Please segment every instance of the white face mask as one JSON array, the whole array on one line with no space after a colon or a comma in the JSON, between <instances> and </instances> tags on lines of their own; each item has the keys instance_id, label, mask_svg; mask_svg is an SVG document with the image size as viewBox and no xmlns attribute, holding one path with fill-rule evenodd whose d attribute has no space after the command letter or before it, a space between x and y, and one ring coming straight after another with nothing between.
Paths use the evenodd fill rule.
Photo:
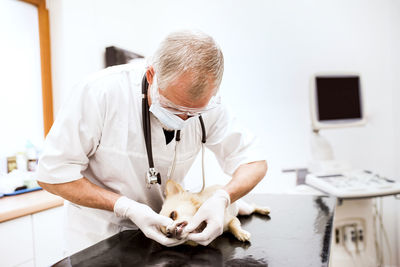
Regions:
<instances>
[{"instance_id":1,"label":"white face mask","mask_svg":"<svg viewBox=\"0 0 400 267\"><path fill-rule=\"evenodd\" d=\"M181 130L187 122L188 120L185 121L176 115L171 113L162 107L157 103L151 105L149 110L153 113L153 114L160 122L164 127L167 130Z\"/></svg>"},{"instance_id":2,"label":"white face mask","mask_svg":"<svg viewBox=\"0 0 400 267\"><path fill-rule=\"evenodd\" d=\"M152 103L149 110L153 113L153 114L167 130L181 130L184 126L189 120L189 119L185 120L181 119L181 118L162 107L161 107L159 102L155 99L155 90L158 90L157 81L157 79L155 75L153 78L153 84L151 85L150 92Z\"/></svg>"}]
</instances>

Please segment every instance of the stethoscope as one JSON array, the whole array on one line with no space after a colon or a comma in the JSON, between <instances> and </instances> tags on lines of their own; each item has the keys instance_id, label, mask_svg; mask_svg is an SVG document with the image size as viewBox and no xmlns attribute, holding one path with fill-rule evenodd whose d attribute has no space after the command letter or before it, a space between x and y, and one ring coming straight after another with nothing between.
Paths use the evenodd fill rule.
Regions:
<instances>
[{"instance_id":1,"label":"stethoscope","mask_svg":"<svg viewBox=\"0 0 400 267\"><path fill-rule=\"evenodd\" d=\"M154 166L151 138L151 133L150 114L148 102L147 97L148 87L149 85L147 81L146 75L143 76L142 83L142 112L143 130L145 141L147 153L149 168L145 176L146 188L150 189L153 184L161 184L161 175ZM206 142L206 132L203 119L201 115L199 117L202 133L202 140L201 138L202 145L202 187L200 192L204 190L205 182L204 159L204 146ZM181 139L180 135L181 131L177 130L175 138L175 147L174 156L171 167L169 169L167 175L167 180L172 176L175 169L177 149L179 142Z\"/></svg>"}]
</instances>

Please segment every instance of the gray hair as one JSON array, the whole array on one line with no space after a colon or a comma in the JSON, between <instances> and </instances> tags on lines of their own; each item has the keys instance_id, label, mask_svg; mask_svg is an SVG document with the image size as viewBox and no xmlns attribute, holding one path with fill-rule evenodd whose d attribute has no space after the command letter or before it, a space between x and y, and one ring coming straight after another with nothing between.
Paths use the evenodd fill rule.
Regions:
<instances>
[{"instance_id":1,"label":"gray hair","mask_svg":"<svg viewBox=\"0 0 400 267\"><path fill-rule=\"evenodd\" d=\"M196 99L203 95L206 89L211 83L214 87L216 93L222 80L224 68L224 58L221 50L212 37L199 31L189 31L185 30L172 33L167 36L161 43L158 49L154 55L151 64L154 68L158 78L158 83L161 90L165 89L170 83L184 73L188 73L191 78L191 87L188 92L192 98Z\"/></svg>"}]
</instances>

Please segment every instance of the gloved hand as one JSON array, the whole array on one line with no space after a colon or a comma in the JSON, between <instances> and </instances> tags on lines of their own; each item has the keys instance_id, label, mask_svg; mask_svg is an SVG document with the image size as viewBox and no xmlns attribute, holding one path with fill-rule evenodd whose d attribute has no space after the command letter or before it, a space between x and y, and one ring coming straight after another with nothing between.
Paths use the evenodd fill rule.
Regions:
<instances>
[{"instance_id":1,"label":"gloved hand","mask_svg":"<svg viewBox=\"0 0 400 267\"><path fill-rule=\"evenodd\" d=\"M190 234L186 238L204 246L205 246L212 242L214 239L223 233L225 209L230 205L230 198L228 193L222 189L218 189L214 194L214 195L204 202L196 213L192 219L185 228L184 231ZM204 220L207 224L206 228L200 233L190 233L191 232L198 228Z\"/></svg>"},{"instance_id":2,"label":"gloved hand","mask_svg":"<svg viewBox=\"0 0 400 267\"><path fill-rule=\"evenodd\" d=\"M187 241L186 239L178 240L173 238L169 238L164 235L160 230L160 226L167 226L173 223L173 220L165 216L160 215L155 212L148 206L135 201L123 196L118 199L114 205L114 213L118 216L116 217L128 218L143 232L146 237L150 238L163 245L169 247L178 245L183 243Z\"/></svg>"}]
</instances>

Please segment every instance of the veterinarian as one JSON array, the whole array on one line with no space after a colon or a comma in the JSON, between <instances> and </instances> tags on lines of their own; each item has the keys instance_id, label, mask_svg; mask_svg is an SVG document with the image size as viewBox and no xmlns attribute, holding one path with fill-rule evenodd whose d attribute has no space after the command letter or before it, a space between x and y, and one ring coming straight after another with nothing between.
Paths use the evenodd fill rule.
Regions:
<instances>
[{"instance_id":1,"label":"veterinarian","mask_svg":"<svg viewBox=\"0 0 400 267\"><path fill-rule=\"evenodd\" d=\"M69 99L61 109L47 137L37 172L37 180L44 189L66 199L66 243L68 252L73 253L126 229L139 229L148 237L165 246L175 246L190 239L205 246L221 234L225 207L249 192L266 175L267 165L254 136L240 127L217 96L224 69L224 61L222 51L210 36L200 32L183 31L170 34L160 45L149 64L144 60L102 70L79 84ZM171 225L172 219L158 214L163 202L163 194L168 170L171 165L176 143L175 134L180 130L180 142L176 152L176 165L173 179L180 184L200 151L202 132L199 115L203 117L207 140L205 144L215 155L224 172L232 176L231 181L203 204L187 227L186 231L193 231L204 220L208 226L200 233L191 233L185 241L168 238L160 232L159 227ZM142 123L142 95L142 80L148 83L147 101L149 105L152 149L155 166L161 175L161 183L148 187L144 178L149 166Z\"/></svg>"}]
</instances>

